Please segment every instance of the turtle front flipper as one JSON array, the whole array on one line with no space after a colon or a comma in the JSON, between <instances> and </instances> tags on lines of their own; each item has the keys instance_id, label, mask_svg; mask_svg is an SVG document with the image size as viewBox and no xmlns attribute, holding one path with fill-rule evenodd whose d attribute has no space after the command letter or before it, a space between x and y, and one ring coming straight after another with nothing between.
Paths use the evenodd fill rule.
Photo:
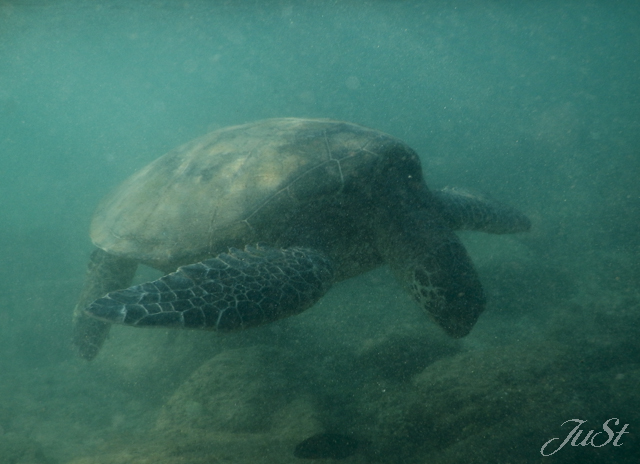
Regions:
<instances>
[{"instance_id":1,"label":"turtle front flipper","mask_svg":"<svg viewBox=\"0 0 640 464\"><path fill-rule=\"evenodd\" d=\"M437 213L429 209L418 209L406 212L401 209L387 209L388 227L380 228L378 235L378 247L399 280L415 299L450 336L457 338L467 335L473 327L485 306L485 299L482 287L472 262L460 240Z\"/></svg>"},{"instance_id":2,"label":"turtle front flipper","mask_svg":"<svg viewBox=\"0 0 640 464\"><path fill-rule=\"evenodd\" d=\"M81 357L87 360L92 360L99 352L103 343L109 332L110 324L98 320L86 314L83 310L89 303L111 291L128 287L131 283L138 265L135 261L114 256L100 249L96 249L91 255L83 289L74 311L73 343L78 350Z\"/></svg>"},{"instance_id":3,"label":"turtle front flipper","mask_svg":"<svg viewBox=\"0 0 640 464\"><path fill-rule=\"evenodd\" d=\"M324 254L304 248L275 249L263 246L253 247L247 246L244 251L233 249L214 258L198 263L181 267L177 271L154 281L111 293L91 303L86 309L87 313L102 321L142 327L167 327L230 331L263 324L299 313L311 306L328 290L333 280L333 272L331 264Z\"/></svg>"}]
</instances>

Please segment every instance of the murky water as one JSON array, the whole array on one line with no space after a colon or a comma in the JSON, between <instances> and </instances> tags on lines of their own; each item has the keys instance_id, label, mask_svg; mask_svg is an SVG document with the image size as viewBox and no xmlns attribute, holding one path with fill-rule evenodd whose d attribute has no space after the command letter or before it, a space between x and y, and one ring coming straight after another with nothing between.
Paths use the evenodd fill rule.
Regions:
<instances>
[{"instance_id":1,"label":"murky water","mask_svg":"<svg viewBox=\"0 0 640 464\"><path fill-rule=\"evenodd\" d=\"M297 444L319 433L338 434L360 445L344 462L433 463L535 462L630 463L637 461L640 396L639 294L640 142L639 74L640 8L633 2L388 1L0 2L0 459L0 463L119 463L302 462L292 454ZM273 117L326 117L355 122L397 136L419 152L429 187L459 186L511 204L527 214L535 225L529 233L499 236L465 232L460 235L474 261L488 297L488 307L469 337L452 341L419 310L385 267L338 284L316 306L297 317L229 336L203 332L114 328L100 355L88 364L71 349L71 312L79 294L92 245L87 234L92 212L101 198L131 174L174 147L217 128ZM141 269L135 281L157 278L157 271Z\"/></svg>"}]
</instances>

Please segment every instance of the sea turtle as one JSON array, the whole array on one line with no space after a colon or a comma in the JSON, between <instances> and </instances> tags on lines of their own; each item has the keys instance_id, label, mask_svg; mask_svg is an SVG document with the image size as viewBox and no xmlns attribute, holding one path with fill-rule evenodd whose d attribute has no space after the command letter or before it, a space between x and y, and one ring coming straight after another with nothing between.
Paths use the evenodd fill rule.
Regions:
<instances>
[{"instance_id":1,"label":"sea turtle","mask_svg":"<svg viewBox=\"0 0 640 464\"><path fill-rule=\"evenodd\" d=\"M268 120L217 130L167 153L129 178L99 205L91 223L91 239L97 247L91 257L85 285L75 311L74 342L83 358L92 359L98 353L112 322L140 327L154 326L229 331L271 322L300 312L313 305L333 284L387 263L420 306L424 308L449 335L460 338L469 332L485 307L485 296L473 265L454 229L471 229L494 233L511 233L529 230L530 222L524 215L506 205L454 190L430 191L425 184L419 157L408 145L389 135L351 123L328 120L285 118ZM129 288L139 262L164 272L164 278Z\"/></svg>"}]
</instances>

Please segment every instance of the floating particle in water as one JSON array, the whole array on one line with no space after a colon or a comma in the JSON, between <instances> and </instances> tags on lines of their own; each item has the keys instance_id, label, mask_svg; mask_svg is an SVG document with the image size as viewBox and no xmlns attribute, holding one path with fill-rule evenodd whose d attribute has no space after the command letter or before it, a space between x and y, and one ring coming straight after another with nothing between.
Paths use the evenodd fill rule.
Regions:
<instances>
[{"instance_id":1,"label":"floating particle in water","mask_svg":"<svg viewBox=\"0 0 640 464\"><path fill-rule=\"evenodd\" d=\"M347 88L351 90L355 90L359 88L361 84L359 78L355 76L351 76L346 79L345 84Z\"/></svg>"}]
</instances>

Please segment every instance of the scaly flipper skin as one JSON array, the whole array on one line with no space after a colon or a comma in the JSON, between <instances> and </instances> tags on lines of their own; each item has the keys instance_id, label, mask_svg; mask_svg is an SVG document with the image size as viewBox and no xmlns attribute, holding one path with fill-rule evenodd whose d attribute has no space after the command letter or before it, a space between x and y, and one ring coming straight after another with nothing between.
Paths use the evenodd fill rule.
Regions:
<instances>
[{"instance_id":1,"label":"scaly flipper skin","mask_svg":"<svg viewBox=\"0 0 640 464\"><path fill-rule=\"evenodd\" d=\"M253 247L247 246L244 251L233 249L212 259L183 267L155 281L110 293L89 305L86 309L88 313L102 321L142 327L164 327L230 331L246 328L267 323L299 313L311 306L329 289L333 280L333 272L331 264L324 254L304 248L277 249L264 246Z\"/></svg>"},{"instance_id":2,"label":"scaly flipper skin","mask_svg":"<svg viewBox=\"0 0 640 464\"><path fill-rule=\"evenodd\" d=\"M96 299L112 291L128 287L131 283L138 265L136 261L117 257L97 248L91 255L83 289L74 311L74 320L72 340L81 357L87 360L92 360L97 355L109 332L111 324L98 320L85 313L84 308Z\"/></svg>"},{"instance_id":3,"label":"scaly flipper skin","mask_svg":"<svg viewBox=\"0 0 640 464\"><path fill-rule=\"evenodd\" d=\"M459 338L468 334L485 308L485 298L481 284L472 262L460 240L441 218L426 210L394 215L391 228L380 234L379 240L385 245L380 248L386 250L385 255L397 278L410 293L419 305L452 337Z\"/></svg>"}]
</instances>

